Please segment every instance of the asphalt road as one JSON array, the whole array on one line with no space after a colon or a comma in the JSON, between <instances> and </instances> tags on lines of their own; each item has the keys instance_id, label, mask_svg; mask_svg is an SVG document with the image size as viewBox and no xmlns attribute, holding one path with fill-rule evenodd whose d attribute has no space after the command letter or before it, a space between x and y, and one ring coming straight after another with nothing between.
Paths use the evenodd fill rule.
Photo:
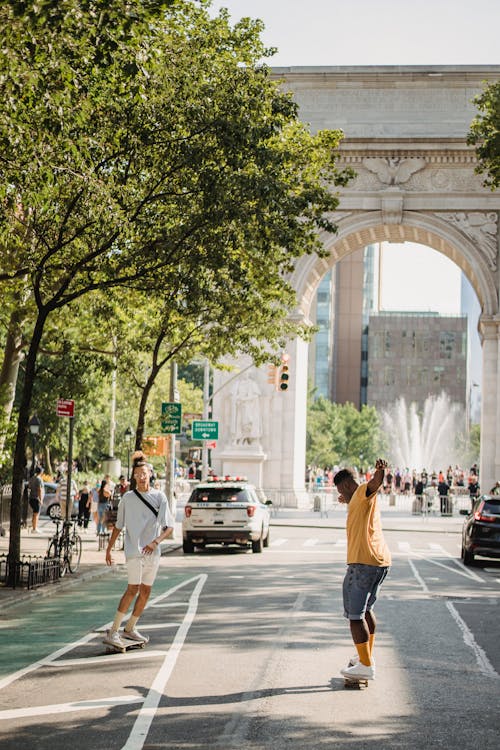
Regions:
<instances>
[{"instance_id":1,"label":"asphalt road","mask_svg":"<svg viewBox=\"0 0 500 750\"><path fill-rule=\"evenodd\" d=\"M500 660L498 638L500 563L488 562L466 569L459 560L459 534L385 532L394 557L393 566L376 607L379 626L376 643L377 679L362 691L345 690L339 671L354 651L341 607L341 587L345 566L344 533L339 530L272 527L272 545L261 554L212 548L185 557L181 551L164 556L150 604L139 625L151 638L147 648L122 654L105 654L101 632L112 618L125 583L124 569L5 612L0 618L0 745L3 750L115 749L136 750L156 748L234 750L241 748L282 750L336 748L498 748L499 724L498 699Z\"/></svg>"}]
</instances>

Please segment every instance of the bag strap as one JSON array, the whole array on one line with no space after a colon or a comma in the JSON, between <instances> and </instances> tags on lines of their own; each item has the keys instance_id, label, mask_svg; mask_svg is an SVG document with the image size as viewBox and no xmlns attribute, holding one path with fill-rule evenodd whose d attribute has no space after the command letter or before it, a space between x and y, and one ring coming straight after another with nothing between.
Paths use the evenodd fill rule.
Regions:
<instances>
[{"instance_id":1,"label":"bag strap","mask_svg":"<svg viewBox=\"0 0 500 750\"><path fill-rule=\"evenodd\" d=\"M158 512L143 496L135 487L133 491L137 496L151 511L155 516L157 519L158 515Z\"/></svg>"}]
</instances>

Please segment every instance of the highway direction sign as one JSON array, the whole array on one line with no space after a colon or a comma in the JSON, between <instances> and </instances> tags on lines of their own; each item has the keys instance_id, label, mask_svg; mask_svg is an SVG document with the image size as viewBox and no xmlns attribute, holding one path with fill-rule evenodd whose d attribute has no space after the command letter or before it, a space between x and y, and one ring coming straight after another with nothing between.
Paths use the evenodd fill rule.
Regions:
<instances>
[{"instance_id":1,"label":"highway direction sign","mask_svg":"<svg viewBox=\"0 0 500 750\"><path fill-rule=\"evenodd\" d=\"M208 420L196 420L192 422L192 440L218 440L218 421Z\"/></svg>"},{"instance_id":2,"label":"highway direction sign","mask_svg":"<svg viewBox=\"0 0 500 750\"><path fill-rule=\"evenodd\" d=\"M161 432L169 434L177 434L181 432L181 427L182 405L177 402L162 402L161 427Z\"/></svg>"}]
</instances>

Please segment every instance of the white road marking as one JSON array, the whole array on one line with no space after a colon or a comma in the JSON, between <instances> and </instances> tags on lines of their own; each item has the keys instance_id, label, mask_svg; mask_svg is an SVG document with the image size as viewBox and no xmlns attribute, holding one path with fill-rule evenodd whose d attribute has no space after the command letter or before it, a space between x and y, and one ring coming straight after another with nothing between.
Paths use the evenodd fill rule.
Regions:
<instances>
[{"instance_id":1,"label":"white road marking","mask_svg":"<svg viewBox=\"0 0 500 750\"><path fill-rule=\"evenodd\" d=\"M139 703L143 703L143 696L134 696L126 695L124 696L116 696L108 698L99 699L95 699L58 704L52 704L44 706L39 706L7 710L0 711L0 720L13 720L38 716L66 713L77 711L92 710L102 708L112 708L118 705L125 705Z\"/></svg>"},{"instance_id":2,"label":"white road marking","mask_svg":"<svg viewBox=\"0 0 500 750\"><path fill-rule=\"evenodd\" d=\"M270 547L276 547L280 546L284 544L289 540L285 538L279 538L270 542Z\"/></svg>"},{"instance_id":3,"label":"white road marking","mask_svg":"<svg viewBox=\"0 0 500 750\"><path fill-rule=\"evenodd\" d=\"M480 670L485 676L500 679L500 675L495 670L482 648L477 643L473 634L465 622L460 616L452 602L447 601L446 605L463 634L463 639L466 645L472 649L476 658L476 661Z\"/></svg>"},{"instance_id":4,"label":"white road marking","mask_svg":"<svg viewBox=\"0 0 500 750\"><path fill-rule=\"evenodd\" d=\"M200 593L207 579L207 574L198 575L198 581L191 596L186 614L182 623L149 691L140 710L129 737L122 750L142 750L145 741L166 685L171 675L197 611Z\"/></svg>"},{"instance_id":5,"label":"white road marking","mask_svg":"<svg viewBox=\"0 0 500 750\"><path fill-rule=\"evenodd\" d=\"M305 540L303 544L304 547L312 547L316 545L317 544L319 540L316 538L310 538L306 540Z\"/></svg>"},{"instance_id":6,"label":"white road marking","mask_svg":"<svg viewBox=\"0 0 500 750\"><path fill-rule=\"evenodd\" d=\"M130 650L122 654L118 652L113 654L90 657L84 656L71 659L61 659L49 664L43 665L47 668L55 668L77 666L81 668L86 666L92 664L129 660L133 660L144 659L150 657L155 657L164 656L169 652L166 650L149 650L146 648L142 649Z\"/></svg>"},{"instance_id":7,"label":"white road marking","mask_svg":"<svg viewBox=\"0 0 500 750\"><path fill-rule=\"evenodd\" d=\"M445 555L455 567L453 568L428 556L424 553L416 550L412 550L411 545L407 542L398 542L398 547L402 553L414 556L427 562L442 568L451 572L457 573L462 576L483 583L485 582L479 575L463 566L462 562L455 558L443 548L439 545L429 545L434 547L438 547Z\"/></svg>"},{"instance_id":8,"label":"white road marking","mask_svg":"<svg viewBox=\"0 0 500 750\"><path fill-rule=\"evenodd\" d=\"M427 585L418 572L412 560L408 558L408 562L417 581L420 585L425 593L428 594L430 593L428 588Z\"/></svg>"}]
</instances>

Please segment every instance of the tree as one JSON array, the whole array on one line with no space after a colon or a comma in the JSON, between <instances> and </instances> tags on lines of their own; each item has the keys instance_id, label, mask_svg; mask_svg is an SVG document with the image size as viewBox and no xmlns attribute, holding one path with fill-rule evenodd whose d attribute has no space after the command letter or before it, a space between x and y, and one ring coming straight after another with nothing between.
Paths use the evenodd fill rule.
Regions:
<instances>
[{"instance_id":1,"label":"tree","mask_svg":"<svg viewBox=\"0 0 500 750\"><path fill-rule=\"evenodd\" d=\"M342 465L358 467L372 465L383 450L383 443L378 415L375 408L364 405L358 411L351 402L343 405L334 403L322 397L315 400L310 393L307 428L307 461L309 465L324 466Z\"/></svg>"},{"instance_id":2,"label":"tree","mask_svg":"<svg viewBox=\"0 0 500 750\"><path fill-rule=\"evenodd\" d=\"M15 444L9 556L17 561L20 550L20 504L25 458L25 442L38 354L48 322L56 312L98 290L137 289L155 296L159 288L175 289L181 299L201 299L232 285L243 299L254 284L261 285L263 300L283 318L290 291L283 278L301 254L321 250L317 229L336 230L328 215L339 203L332 186L345 184L351 173L338 171L334 163L340 132L320 132L313 136L298 122L296 105L257 62L265 52L258 37L260 25L244 19L231 30L225 12L210 20L204 3L83 0L11 2L0 7L0 23L6 31L0 67L0 89L5 106L0 114L1 175L0 186L0 242L5 249L0 266L0 283L28 285L35 312L31 322Z\"/></svg>"},{"instance_id":3,"label":"tree","mask_svg":"<svg viewBox=\"0 0 500 750\"><path fill-rule=\"evenodd\" d=\"M486 86L483 92L475 98L475 103L479 110L479 113L472 122L467 139L468 144L476 146L476 153L479 161L478 172L486 173L485 182L494 191L500 184L500 82L496 82Z\"/></svg>"}]
</instances>

